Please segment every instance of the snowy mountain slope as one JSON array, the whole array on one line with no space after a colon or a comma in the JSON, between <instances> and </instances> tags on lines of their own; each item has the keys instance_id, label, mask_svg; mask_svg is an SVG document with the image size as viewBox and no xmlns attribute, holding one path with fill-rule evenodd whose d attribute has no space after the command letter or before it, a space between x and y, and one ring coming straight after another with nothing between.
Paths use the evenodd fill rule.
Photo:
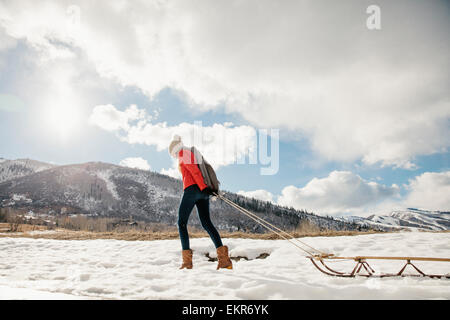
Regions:
<instances>
[{"instance_id":1,"label":"snowy mountain slope","mask_svg":"<svg viewBox=\"0 0 450 320\"><path fill-rule=\"evenodd\" d=\"M55 167L55 165L34 160L29 159L25 159L9 160L1 158L0 161L0 183L8 180L28 175Z\"/></svg>"},{"instance_id":2,"label":"snowy mountain slope","mask_svg":"<svg viewBox=\"0 0 450 320\"><path fill-rule=\"evenodd\" d=\"M0 298L40 299L39 292L43 299L60 299L59 295L69 295L76 299L227 299L231 300L254 299L342 299L350 300L367 299L450 299L449 280L424 278L335 278L326 275L317 270L298 248L282 240L224 239L224 243L229 246L231 257L244 256L248 258L233 262L233 270L216 270L216 262L210 262L205 255L215 256L215 248L209 238L191 239L191 245L194 251L192 270L179 270L181 259L179 240L141 241L97 240L55 240L20 238L0 238ZM450 246L450 233L402 232L336 237L307 237L300 240L323 251L345 256L363 255L394 256L416 256L449 258ZM444 262L431 263L418 261L413 263L427 273L445 274L450 272L450 263ZM378 272L392 273L401 269L404 262L371 260L370 265ZM353 270L354 261L344 261L333 264L333 268L340 270ZM256 259L262 253L270 254L264 259ZM408 267L404 272L414 274L414 268Z\"/></svg>"},{"instance_id":3,"label":"snowy mountain slope","mask_svg":"<svg viewBox=\"0 0 450 320\"><path fill-rule=\"evenodd\" d=\"M398 219L399 222L408 222L413 228L416 224L422 228L428 227L431 230L446 230L450 229L450 212L431 211L414 209L415 208L410 208L403 211L395 211L390 214L391 218Z\"/></svg>"},{"instance_id":4,"label":"snowy mountain slope","mask_svg":"<svg viewBox=\"0 0 450 320\"><path fill-rule=\"evenodd\" d=\"M432 211L423 210L412 208L407 208L409 209L393 211L386 215L372 215L366 218L360 217L346 217L342 220L354 222L361 225L365 225L374 227L398 229L413 229L437 231L450 230L450 212Z\"/></svg>"},{"instance_id":5,"label":"snowy mountain slope","mask_svg":"<svg viewBox=\"0 0 450 320\"><path fill-rule=\"evenodd\" d=\"M77 213L113 217L132 217L137 220L175 225L177 220L177 212L182 193L182 181L151 171L135 169L101 162L88 162L90 163L59 166L17 178L7 180L0 184L0 206L26 207L35 212ZM233 193L225 193L228 198L282 228L289 230L294 228L306 220L320 228L336 230L352 230L360 228L358 225L289 208L277 206L270 203L247 198ZM261 232L265 230L248 218L237 212L224 202L217 200L211 201L212 217L219 229L223 229L231 231L244 231ZM195 212L189 224L200 227L200 223Z\"/></svg>"},{"instance_id":6,"label":"snowy mountain slope","mask_svg":"<svg viewBox=\"0 0 450 320\"><path fill-rule=\"evenodd\" d=\"M175 202L176 191L171 178L154 173L98 162L90 162L91 163L60 166L41 171L15 179L11 179L0 184L0 197L4 202L12 199L12 195L24 195L33 201L33 206L44 208L56 206L64 206L68 212L87 213L97 215L132 215L136 217L145 216L149 213L156 213L152 209L157 207L161 199L152 186L158 186L158 191L164 192L167 188L171 189L169 193ZM22 205L16 202L12 205ZM148 208L151 203L154 208ZM169 201L170 197L163 199Z\"/></svg>"}]
</instances>

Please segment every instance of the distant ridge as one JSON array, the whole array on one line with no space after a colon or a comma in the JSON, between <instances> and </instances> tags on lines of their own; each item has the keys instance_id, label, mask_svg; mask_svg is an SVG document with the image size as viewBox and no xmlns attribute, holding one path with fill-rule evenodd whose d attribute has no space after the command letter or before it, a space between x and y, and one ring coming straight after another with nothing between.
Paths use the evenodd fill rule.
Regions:
<instances>
[{"instance_id":1,"label":"distant ridge","mask_svg":"<svg viewBox=\"0 0 450 320\"><path fill-rule=\"evenodd\" d=\"M0 161L0 206L25 209L48 214L68 213L110 217L132 217L136 220L161 223L169 225L176 225L178 209L182 194L182 181L153 171L135 169L102 162L92 162L59 166L28 159ZM355 223L317 215L301 210L297 210L227 192L226 196L235 202L281 228L288 230L292 230L306 222L320 229L341 230L358 230L367 228ZM220 229L235 231L263 232L265 229L248 218L239 213L222 201L215 199L210 202L212 215L212 219ZM200 226L195 209L188 224Z\"/></svg>"},{"instance_id":2,"label":"distant ridge","mask_svg":"<svg viewBox=\"0 0 450 320\"><path fill-rule=\"evenodd\" d=\"M0 158L0 183L4 181L24 176L55 167L56 165L51 164L30 159L23 159L11 160Z\"/></svg>"},{"instance_id":3,"label":"distant ridge","mask_svg":"<svg viewBox=\"0 0 450 320\"><path fill-rule=\"evenodd\" d=\"M397 230L401 229L410 230L418 230L441 231L450 230L450 212L440 211L432 211L414 208L408 208L406 209L393 211L385 215L371 215L366 218L353 216L343 218L343 220L376 228L377 227Z\"/></svg>"}]
</instances>

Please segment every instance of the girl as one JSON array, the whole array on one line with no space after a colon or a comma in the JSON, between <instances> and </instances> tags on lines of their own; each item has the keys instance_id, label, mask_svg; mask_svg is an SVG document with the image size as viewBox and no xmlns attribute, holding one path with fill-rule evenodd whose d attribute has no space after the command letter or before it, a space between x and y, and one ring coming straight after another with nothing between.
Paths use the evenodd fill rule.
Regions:
<instances>
[{"instance_id":1,"label":"girl","mask_svg":"<svg viewBox=\"0 0 450 320\"><path fill-rule=\"evenodd\" d=\"M192 256L193 252L190 248L187 227L188 220L194 205L197 207L197 212L203 228L207 231L213 242L216 248L218 257L218 264L217 269L222 268L232 269L232 263L228 254L228 247L223 245L219 234L210 219L209 202L210 190L204 182L203 177L191 149L184 146L179 135L175 135L169 146L169 152L171 156L178 159L179 165L179 169L182 175L184 193L179 207L178 222L178 228L180 236L182 248L182 264L180 268L193 269Z\"/></svg>"}]
</instances>

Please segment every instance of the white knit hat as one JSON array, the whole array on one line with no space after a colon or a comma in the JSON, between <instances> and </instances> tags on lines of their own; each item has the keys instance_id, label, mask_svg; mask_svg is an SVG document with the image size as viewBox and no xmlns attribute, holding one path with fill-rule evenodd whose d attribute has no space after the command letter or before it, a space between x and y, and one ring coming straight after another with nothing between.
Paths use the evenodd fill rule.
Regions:
<instances>
[{"instance_id":1,"label":"white knit hat","mask_svg":"<svg viewBox=\"0 0 450 320\"><path fill-rule=\"evenodd\" d=\"M180 136L175 134L173 137L168 149L169 153L172 157L176 157L178 153L181 149L184 146Z\"/></svg>"}]
</instances>

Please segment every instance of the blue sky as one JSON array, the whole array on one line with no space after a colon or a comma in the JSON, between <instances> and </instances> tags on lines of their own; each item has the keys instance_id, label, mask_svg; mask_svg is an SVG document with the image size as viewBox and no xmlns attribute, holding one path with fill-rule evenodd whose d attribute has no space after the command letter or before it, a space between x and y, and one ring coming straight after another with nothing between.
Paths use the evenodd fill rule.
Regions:
<instances>
[{"instance_id":1,"label":"blue sky","mask_svg":"<svg viewBox=\"0 0 450 320\"><path fill-rule=\"evenodd\" d=\"M449 24L448 3L437 1L421 4L380 2L383 20L381 30L369 31L366 26L365 2L350 2L345 7L328 2L292 2L274 8L274 2L263 0L258 16L252 15L252 1L232 9L216 2L202 3L204 10L196 11L177 1L167 8L134 2L112 5L102 1L92 4L87 1L45 1L45 5L37 6L31 0L18 3L0 1L0 112L1 156L8 159L27 158L60 164L100 161L118 164L126 158L142 158L157 172L175 172L166 148L169 137L199 120L210 134L217 125L225 135L238 137L250 128L279 129L279 171L274 175L260 175L261 164L218 163L218 174L224 189L323 214L341 215L354 214L366 215L411 206L434 210L450 210L448 192L450 187L449 124L450 119L448 38L445 32ZM266 16L285 18L286 24L264 23ZM216 159L214 148L205 149L207 159ZM402 24L395 17L402 12L410 18ZM323 15L323 8L334 6L334 15ZM308 13L292 9L303 4ZM74 4L81 15L72 17ZM248 141L244 138L238 142L244 146ZM174 23L171 14L180 17Z\"/></svg>"}]
</instances>

